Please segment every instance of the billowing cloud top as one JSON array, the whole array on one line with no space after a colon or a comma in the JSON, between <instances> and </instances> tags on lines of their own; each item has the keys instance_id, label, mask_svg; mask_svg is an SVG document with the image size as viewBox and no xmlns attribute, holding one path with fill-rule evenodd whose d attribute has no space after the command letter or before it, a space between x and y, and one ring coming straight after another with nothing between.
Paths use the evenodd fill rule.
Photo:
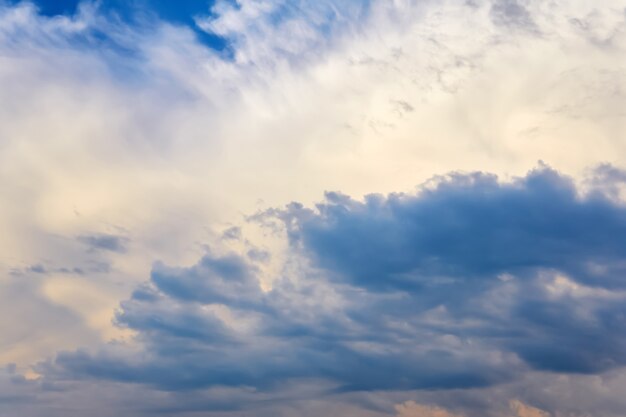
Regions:
<instances>
[{"instance_id":1,"label":"billowing cloud top","mask_svg":"<svg viewBox=\"0 0 626 417\"><path fill-rule=\"evenodd\" d=\"M0 1L0 230L0 416L166 416L544 417L625 416L626 361L626 225L625 180L626 2L618 0L592 2L516 0L434 1L393 0L315 1L254 0Z\"/></svg>"}]
</instances>

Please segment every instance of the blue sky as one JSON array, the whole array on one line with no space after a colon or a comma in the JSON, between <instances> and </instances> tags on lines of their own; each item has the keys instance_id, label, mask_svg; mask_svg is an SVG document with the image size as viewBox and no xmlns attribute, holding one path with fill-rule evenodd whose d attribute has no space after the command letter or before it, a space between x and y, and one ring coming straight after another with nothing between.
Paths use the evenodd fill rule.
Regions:
<instances>
[{"instance_id":1,"label":"blue sky","mask_svg":"<svg viewBox=\"0 0 626 417\"><path fill-rule=\"evenodd\" d=\"M185 26L193 30L200 42L209 47L219 50L227 49L227 43L220 37L199 29L194 20L195 16L204 16L209 15L213 1L193 0L182 0L174 2L165 0L134 0L130 1L116 0L107 0L99 2L99 7L102 12L111 14L122 18L132 25L137 19L154 18L159 19L173 24ZM43 0L34 2L42 15L53 17L61 15L73 15L77 10L81 1L77 0L67 0L51 1ZM19 3L17 0L12 3Z\"/></svg>"},{"instance_id":2,"label":"blue sky","mask_svg":"<svg viewBox=\"0 0 626 417\"><path fill-rule=\"evenodd\" d=\"M144 13L149 12L154 13L164 20L174 22L185 24L189 24L193 23L193 16L198 15L204 15L208 14L212 5L212 1L196 0L183 0L174 2L162 0L143 0L133 1L107 0L100 2L100 7L106 10L115 12L126 17L129 17L138 12ZM42 0L34 2L39 8L41 13L46 16L65 15L70 15L76 12L77 7L81 2L78 0L63 0L53 1ZM12 3L20 3L16 1Z\"/></svg>"},{"instance_id":3,"label":"blue sky","mask_svg":"<svg viewBox=\"0 0 626 417\"><path fill-rule=\"evenodd\" d=\"M4 201L0 212L0 417L166 416L257 417L623 417L626 413L626 311L626 162L624 145L626 89L626 1L587 2L518 0L434 1L287 1L281 0L147 1L0 2L0 188Z\"/></svg>"}]
</instances>

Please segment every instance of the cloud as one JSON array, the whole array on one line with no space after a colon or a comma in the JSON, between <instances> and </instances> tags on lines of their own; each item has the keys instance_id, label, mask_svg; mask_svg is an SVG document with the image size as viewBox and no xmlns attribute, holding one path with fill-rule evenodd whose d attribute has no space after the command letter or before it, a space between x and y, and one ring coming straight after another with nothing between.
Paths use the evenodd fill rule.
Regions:
<instances>
[{"instance_id":1,"label":"cloud","mask_svg":"<svg viewBox=\"0 0 626 417\"><path fill-rule=\"evenodd\" d=\"M417 195L366 196L364 203L336 193L328 193L326 202L317 206L317 213L294 205L283 214L291 226L290 235L294 242L300 243L319 266L341 274L340 278L358 286L397 289L432 285L432 276L457 280L461 284L468 281L493 281L503 274L525 275L540 270L557 269L581 284L597 287L621 289L626 285L621 278L624 255L622 236L626 228L626 219L622 207L601 195L580 196L571 180L549 169L539 169L520 179L508 184L500 184L494 176L482 174L461 175L455 174L434 183L432 189L425 188Z\"/></svg>"},{"instance_id":2,"label":"cloud","mask_svg":"<svg viewBox=\"0 0 626 417\"><path fill-rule=\"evenodd\" d=\"M357 30L366 19L372 2L368 0L360 0L352 2L337 2L324 0L309 4L278 1L253 1L245 0L235 3L223 0L218 0L212 7L212 15L208 17L199 17L195 19L199 27L210 33L228 39L234 50L234 59L241 64L277 65L282 60L295 63L302 60L319 58L320 54L331 47L330 41L338 38L347 33Z\"/></svg>"},{"instance_id":3,"label":"cloud","mask_svg":"<svg viewBox=\"0 0 626 417\"><path fill-rule=\"evenodd\" d=\"M82 235L78 237L78 241L86 245L93 250L102 250L121 253L126 252L126 242L129 240L125 237L107 234L93 234L91 235Z\"/></svg>"},{"instance_id":4,"label":"cloud","mask_svg":"<svg viewBox=\"0 0 626 417\"><path fill-rule=\"evenodd\" d=\"M609 290L623 292L625 217L623 206L599 193L580 194L570 180L547 168L541 168L508 184L500 184L495 177L482 174L460 175L454 174L413 195L367 196L362 203L343 195L329 192L326 202L318 205L315 211L294 205L279 215L285 219L293 243L300 246L316 265L327 270L333 279L371 291L400 291L412 294L417 308L425 311L430 308L445 307L445 313L459 318L474 314L483 315L466 300L487 295L507 286L502 282L511 279L511 290L527 288L529 294L510 295L507 330L503 329L507 346L531 365L540 369L576 372L596 372L625 363L620 354L624 341L614 339L614 318L622 314L619 300L584 306L573 303L571 297L553 299L543 288L540 281L555 280L554 286L589 287L606 296ZM494 319L492 331L501 325Z\"/></svg>"},{"instance_id":5,"label":"cloud","mask_svg":"<svg viewBox=\"0 0 626 417\"><path fill-rule=\"evenodd\" d=\"M491 16L497 24L513 29L518 28L532 32L537 32L537 27L529 12L522 3L516 0L496 0L491 7Z\"/></svg>"},{"instance_id":6,"label":"cloud","mask_svg":"<svg viewBox=\"0 0 626 417\"><path fill-rule=\"evenodd\" d=\"M100 343L92 330L83 325L83 318L70 309L46 297L39 278L35 278L28 276L16 276L1 283L3 289L0 293L0 304L7 306L12 306L10 314L4 314L0 316L0 325L3 337L0 342L1 359L3 364L10 363L28 363L33 356L43 356L52 349L58 349L61 345L66 349L72 346L82 345L87 346ZM40 328L46 328L49 332L39 331ZM15 320L19 316L19 323Z\"/></svg>"},{"instance_id":7,"label":"cloud","mask_svg":"<svg viewBox=\"0 0 626 417\"><path fill-rule=\"evenodd\" d=\"M320 380L329 384L328 393L433 389L445 390L490 387L519 379L532 369L563 373L599 374L625 365L622 315L625 293L621 284L622 234L626 212L624 205L593 189L583 195L568 178L545 166L510 182L500 182L495 176L482 174L452 174L427 184L414 194L366 197L362 202L334 192L313 210L297 204L263 214L286 222L293 256L303 256L304 266L293 275L277 278L269 291L263 291L256 266L243 255L209 253L193 267L173 268L155 264L150 281L138 288L117 314L117 324L135 332L142 349L138 352L123 345L104 347L98 352L64 352L39 371L50 378L107 380L140 384L174 392L215 387L250 387L261 392L272 392L290 381ZM410 406L411 411L442 414L442 410ZM517 413L533 413L535 409L516 406ZM604 265L598 272L589 265Z\"/></svg>"},{"instance_id":8,"label":"cloud","mask_svg":"<svg viewBox=\"0 0 626 417\"><path fill-rule=\"evenodd\" d=\"M60 354L55 363L70 374L148 384L169 390L182 390L219 385L248 386L267 389L282 383L288 378L314 378L329 379L343 391L347 390L466 386L483 385L502 377L507 372L489 368L489 361L474 352L447 351L427 346L413 353L407 344L395 346L383 337L375 337L376 329L359 329L364 323L355 323L342 312L329 310L323 299L311 298L319 289L311 288L311 284L303 288L277 287L268 293L263 293L258 281L250 279L252 271L242 269L243 261L229 255L219 258L207 256L195 267L172 271L159 266L155 267L150 284L137 290L130 301L124 303L118 317L118 323L138 333L141 341L146 344L147 355L118 356L119 352L103 352L95 358L85 352Z\"/></svg>"},{"instance_id":9,"label":"cloud","mask_svg":"<svg viewBox=\"0 0 626 417\"><path fill-rule=\"evenodd\" d=\"M0 370L0 388L2 388L0 396L0 415L9 415L10 412L15 412L15 410L22 409L24 404L29 403L34 403L36 398L31 389L34 383L25 379L22 375L18 374L14 365L9 365Z\"/></svg>"},{"instance_id":10,"label":"cloud","mask_svg":"<svg viewBox=\"0 0 626 417\"><path fill-rule=\"evenodd\" d=\"M511 409L515 412L515 417L550 417L549 413L546 412L534 407L525 404L517 400L513 400L510 404Z\"/></svg>"},{"instance_id":11,"label":"cloud","mask_svg":"<svg viewBox=\"0 0 626 417\"><path fill-rule=\"evenodd\" d=\"M131 17L109 7L110 2L85 2L73 15L43 16L32 3L0 3L0 186L6 201L0 208L0 283L5 324L3 357L22 366L63 349L57 364L45 369L46 382L70 381L72 395L88 384L91 396L45 395L60 416L93 414L99 392L124 399L121 411L99 406L102 415L131 415L149 403L178 416L186 404L193 410L264 409L268 415L333 415L333 409L378 416L393 413L393 405L410 399L481 417L497 412L477 395L455 408L446 406L477 387L492 392L528 374L557 373L588 387L623 365L622 213L619 169L607 168L583 190L563 175L542 170L508 183L487 175L453 175L415 193L358 198L365 193L405 190L439 172L483 170L510 178L542 159L578 178L584 167L606 161L623 166L624 96L624 6L613 1L355 1L290 2L269 0L194 5L190 15L174 17L138 1ZM241 239L219 239L220 231L241 222L242 214L299 200L270 221L291 221L292 247L285 242L249 249L269 234L241 224ZM519 397L534 385L528 382L502 394L499 412L510 413L507 402L511 397L553 412L565 404ZM619 394L601 403L602 389L585 398L605 415L623 415ZM96 349L121 327L137 334L136 340L120 339ZM442 401L420 400L426 391L451 394ZM326 188L345 192L332 194L316 209L313 204ZM409 389L411 398L372 400ZM21 310L28 326L10 319ZM579 404L568 408L583 416L587 409ZM109 323L120 300L120 307L113 328ZM334 409L333 400L352 402ZM42 415L35 405L28 413Z\"/></svg>"},{"instance_id":12,"label":"cloud","mask_svg":"<svg viewBox=\"0 0 626 417\"><path fill-rule=\"evenodd\" d=\"M457 414L454 414L442 408L438 407L434 407L422 405L416 403L412 401L396 406L397 413L396 416L399 417L461 417Z\"/></svg>"},{"instance_id":13,"label":"cloud","mask_svg":"<svg viewBox=\"0 0 626 417\"><path fill-rule=\"evenodd\" d=\"M414 401L409 401L395 406L397 412L396 417L463 417L465 414L457 414L443 408L436 406L428 406L419 404ZM511 400L509 403L510 411L514 413L511 416L511 414L504 412L497 417L550 417L550 414L544 411L526 404L518 400Z\"/></svg>"}]
</instances>

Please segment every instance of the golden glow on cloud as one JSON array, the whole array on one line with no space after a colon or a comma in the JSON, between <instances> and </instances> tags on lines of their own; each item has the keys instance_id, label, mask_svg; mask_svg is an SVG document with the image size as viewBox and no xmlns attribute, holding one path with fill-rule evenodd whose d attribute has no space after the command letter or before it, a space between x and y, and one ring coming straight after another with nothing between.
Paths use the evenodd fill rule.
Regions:
<instances>
[{"instance_id":1,"label":"golden glow on cloud","mask_svg":"<svg viewBox=\"0 0 626 417\"><path fill-rule=\"evenodd\" d=\"M515 412L514 417L550 417L550 414L537 408L527 405L517 400L512 400L510 404L511 409Z\"/></svg>"},{"instance_id":2,"label":"golden glow on cloud","mask_svg":"<svg viewBox=\"0 0 626 417\"><path fill-rule=\"evenodd\" d=\"M464 417L463 414L455 414L441 407L421 405L413 401L412 401L411 401L395 406L397 412L396 417ZM501 417L550 417L550 414L544 411L526 404L518 400L510 400L510 409L513 414L502 415Z\"/></svg>"},{"instance_id":3,"label":"golden glow on cloud","mask_svg":"<svg viewBox=\"0 0 626 417\"><path fill-rule=\"evenodd\" d=\"M434 406L427 406L418 404L414 401L410 401L403 404L396 406L397 413L395 417L464 417L461 415L452 413L442 408ZM531 417L529 416L523 416L526 417Z\"/></svg>"}]
</instances>

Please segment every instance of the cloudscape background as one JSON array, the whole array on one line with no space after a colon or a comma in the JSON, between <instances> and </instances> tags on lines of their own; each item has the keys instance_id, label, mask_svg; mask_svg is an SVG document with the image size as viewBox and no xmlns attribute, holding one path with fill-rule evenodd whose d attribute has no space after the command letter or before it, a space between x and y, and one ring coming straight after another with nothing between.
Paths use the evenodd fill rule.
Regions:
<instances>
[{"instance_id":1,"label":"cloudscape background","mask_svg":"<svg viewBox=\"0 0 626 417\"><path fill-rule=\"evenodd\" d=\"M390 417L624 417L626 409L626 0L190 0L0 1L0 409L0 416L47 417L177 416Z\"/></svg>"}]
</instances>

